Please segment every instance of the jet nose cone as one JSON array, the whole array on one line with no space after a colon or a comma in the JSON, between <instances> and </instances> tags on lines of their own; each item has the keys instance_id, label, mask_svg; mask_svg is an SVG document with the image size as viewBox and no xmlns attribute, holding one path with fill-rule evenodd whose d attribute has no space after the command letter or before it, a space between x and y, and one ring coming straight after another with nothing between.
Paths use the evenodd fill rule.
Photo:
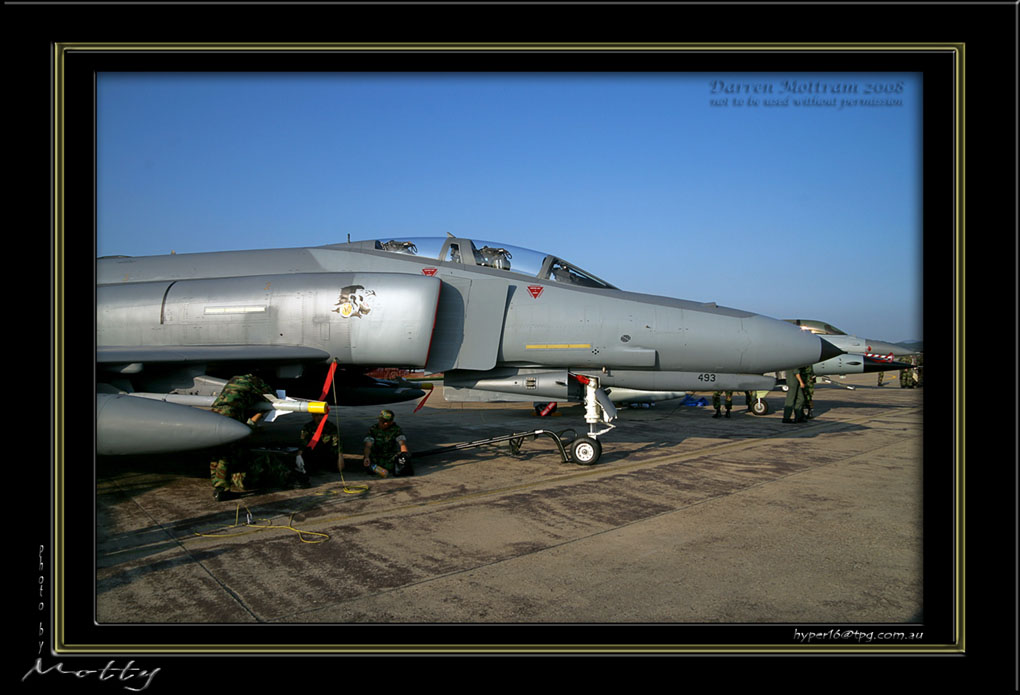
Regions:
<instances>
[{"instance_id":1,"label":"jet nose cone","mask_svg":"<svg viewBox=\"0 0 1020 695\"><path fill-rule=\"evenodd\" d=\"M759 315L743 320L744 339L749 346L741 356L741 361L737 370L728 370L743 373L761 373L798 367L818 362L843 353L840 349L816 336L786 322ZM728 371L720 368L717 364L717 371ZM715 349L718 354L719 350L717 342Z\"/></svg>"},{"instance_id":2,"label":"jet nose cone","mask_svg":"<svg viewBox=\"0 0 1020 695\"><path fill-rule=\"evenodd\" d=\"M842 354L845 352L826 340L825 339L819 338L821 345L821 353L818 361L822 362Z\"/></svg>"}]
</instances>

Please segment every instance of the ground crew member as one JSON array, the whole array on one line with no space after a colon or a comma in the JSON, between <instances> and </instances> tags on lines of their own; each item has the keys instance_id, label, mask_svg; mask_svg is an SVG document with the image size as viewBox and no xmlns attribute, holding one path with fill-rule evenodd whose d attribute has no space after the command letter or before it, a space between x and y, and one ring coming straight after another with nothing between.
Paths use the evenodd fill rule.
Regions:
<instances>
[{"instance_id":1,"label":"ground crew member","mask_svg":"<svg viewBox=\"0 0 1020 695\"><path fill-rule=\"evenodd\" d=\"M713 393L712 404L715 410L715 414L711 417L716 418L720 418L721 400L722 395L725 394L725 417L730 419L730 412L732 408L732 397L733 391L716 391Z\"/></svg>"},{"instance_id":2,"label":"ground crew member","mask_svg":"<svg viewBox=\"0 0 1020 695\"><path fill-rule=\"evenodd\" d=\"M884 371L879 371L877 377L877 383L878 387L882 387L884 380Z\"/></svg>"},{"instance_id":3,"label":"ground crew member","mask_svg":"<svg viewBox=\"0 0 1020 695\"><path fill-rule=\"evenodd\" d=\"M230 476L234 486L242 490L252 490L262 488L274 488L289 487L295 482L295 478L307 485L307 477L296 473L281 457L281 453L262 449L249 452L246 471L234 473Z\"/></svg>"},{"instance_id":4,"label":"ground crew member","mask_svg":"<svg viewBox=\"0 0 1020 695\"><path fill-rule=\"evenodd\" d=\"M798 423L806 421L803 415L804 399L804 390L806 383L802 369L791 369L786 371L786 383L788 388L786 398L784 405L784 412L783 423Z\"/></svg>"},{"instance_id":5,"label":"ground crew member","mask_svg":"<svg viewBox=\"0 0 1020 695\"><path fill-rule=\"evenodd\" d=\"M212 411L246 424L253 429L263 415L263 411L256 410L256 406L265 400L263 394L274 394L273 389L262 379L252 373L231 378L214 401ZM234 443L219 449L219 455L210 462L210 476L214 491L214 496L217 502L238 496L230 490L232 483L243 489L246 476L247 450L243 445Z\"/></svg>"},{"instance_id":6,"label":"ground crew member","mask_svg":"<svg viewBox=\"0 0 1020 695\"><path fill-rule=\"evenodd\" d=\"M328 419L328 414L314 415L311 420L303 427L299 434L300 448L298 454L304 464L319 468L328 468L336 465L338 470L342 472L344 467L342 445L338 431L335 425ZM319 427L322 418L327 418L322 430L319 440L314 449L309 448L311 441Z\"/></svg>"},{"instance_id":7,"label":"ground crew member","mask_svg":"<svg viewBox=\"0 0 1020 695\"><path fill-rule=\"evenodd\" d=\"M816 382L816 378L814 374L812 364L802 368L802 373L805 378L804 396L805 400L804 407L807 413L803 415L803 419L810 419L814 417L813 410L813 396Z\"/></svg>"},{"instance_id":8,"label":"ground crew member","mask_svg":"<svg viewBox=\"0 0 1020 695\"><path fill-rule=\"evenodd\" d=\"M367 471L371 471L382 477L386 477L393 474L394 469L394 460L398 453L409 454L406 437L394 420L393 411L384 409L380 413L377 424L372 426L364 440L364 465Z\"/></svg>"},{"instance_id":9,"label":"ground crew member","mask_svg":"<svg viewBox=\"0 0 1020 695\"><path fill-rule=\"evenodd\" d=\"M913 367L910 367L900 370L900 388L913 388L914 386ZM912 365L914 364L914 358L910 356L907 360L907 362Z\"/></svg>"}]
</instances>

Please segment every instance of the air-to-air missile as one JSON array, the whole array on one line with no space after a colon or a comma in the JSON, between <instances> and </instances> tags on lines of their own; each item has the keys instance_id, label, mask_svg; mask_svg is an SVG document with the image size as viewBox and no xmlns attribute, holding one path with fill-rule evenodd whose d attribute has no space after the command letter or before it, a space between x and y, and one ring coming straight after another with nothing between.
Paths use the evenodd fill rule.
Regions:
<instances>
[{"instance_id":1,"label":"air-to-air missile","mask_svg":"<svg viewBox=\"0 0 1020 695\"><path fill-rule=\"evenodd\" d=\"M831 343L780 320L718 305L626 292L553 255L472 239L450 237L359 241L307 248L103 258L97 261L97 367L100 380L126 391L172 392L190 388L196 377L211 373L222 378L259 368L271 383L320 379L334 360L346 369L393 367L446 373L448 397L503 399L510 394L525 399L566 397L584 402L589 429L585 463L593 463L600 453L597 438L612 428L613 408L602 387L717 390L733 375L759 375L831 359L842 352ZM100 431L100 439L123 436L123 427ZM177 410L166 419L178 420Z\"/></svg>"}]
</instances>

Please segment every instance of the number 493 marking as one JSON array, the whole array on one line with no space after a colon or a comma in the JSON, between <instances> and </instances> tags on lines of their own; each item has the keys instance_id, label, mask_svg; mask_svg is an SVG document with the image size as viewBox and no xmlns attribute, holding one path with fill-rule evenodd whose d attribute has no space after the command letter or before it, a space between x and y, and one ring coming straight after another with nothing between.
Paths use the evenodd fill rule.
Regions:
<instances>
[{"instance_id":1,"label":"number 493 marking","mask_svg":"<svg viewBox=\"0 0 1020 695\"><path fill-rule=\"evenodd\" d=\"M698 380L705 382L716 382L716 374L712 373L704 373L697 376Z\"/></svg>"}]
</instances>

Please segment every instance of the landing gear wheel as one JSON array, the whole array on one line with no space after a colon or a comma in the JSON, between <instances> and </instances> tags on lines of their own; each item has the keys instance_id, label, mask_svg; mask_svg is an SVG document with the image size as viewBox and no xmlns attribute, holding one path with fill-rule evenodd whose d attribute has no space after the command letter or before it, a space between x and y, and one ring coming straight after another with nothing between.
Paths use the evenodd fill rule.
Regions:
<instances>
[{"instance_id":1,"label":"landing gear wheel","mask_svg":"<svg viewBox=\"0 0 1020 695\"><path fill-rule=\"evenodd\" d=\"M570 446L570 454L575 463L582 465L593 465L598 461L601 455L601 445L597 440L587 436L577 438Z\"/></svg>"},{"instance_id":2,"label":"landing gear wheel","mask_svg":"<svg viewBox=\"0 0 1020 695\"><path fill-rule=\"evenodd\" d=\"M768 403L764 399L760 399L753 402L751 410L754 415L759 416L763 416L767 414L770 410Z\"/></svg>"}]
</instances>

